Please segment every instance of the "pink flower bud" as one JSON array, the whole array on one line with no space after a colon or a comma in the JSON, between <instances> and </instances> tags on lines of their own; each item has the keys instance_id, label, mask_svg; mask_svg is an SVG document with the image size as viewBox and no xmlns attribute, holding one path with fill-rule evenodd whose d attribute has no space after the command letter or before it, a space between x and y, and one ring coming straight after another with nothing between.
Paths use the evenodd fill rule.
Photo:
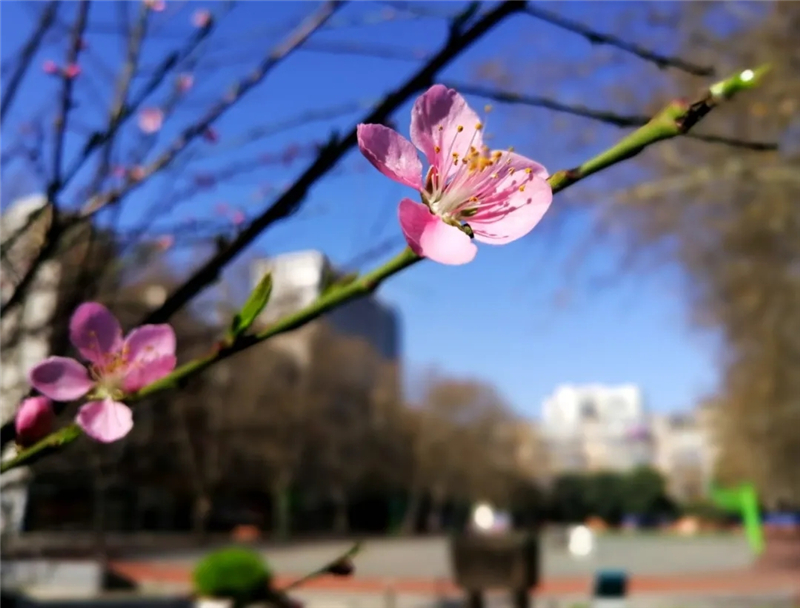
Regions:
<instances>
[{"instance_id":1,"label":"pink flower bud","mask_svg":"<svg viewBox=\"0 0 800 608\"><path fill-rule=\"evenodd\" d=\"M152 134L158 132L162 127L164 115L162 111L158 108L150 107L141 110L138 117L138 124L141 131L147 134Z\"/></svg>"},{"instance_id":2,"label":"pink flower bud","mask_svg":"<svg viewBox=\"0 0 800 608\"><path fill-rule=\"evenodd\" d=\"M134 166L128 171L129 178L133 181L137 182L142 180L145 176L145 171L143 167L139 166Z\"/></svg>"},{"instance_id":3,"label":"pink flower bud","mask_svg":"<svg viewBox=\"0 0 800 608\"><path fill-rule=\"evenodd\" d=\"M16 444L23 448L33 445L51 432L55 416L50 399L43 396L38 396L25 399L20 405L15 418L16 438Z\"/></svg>"},{"instance_id":4,"label":"pink flower bud","mask_svg":"<svg viewBox=\"0 0 800 608\"><path fill-rule=\"evenodd\" d=\"M245 222L246 216L242 211L238 210L232 214L231 219L234 225L240 225Z\"/></svg>"},{"instance_id":5,"label":"pink flower bud","mask_svg":"<svg viewBox=\"0 0 800 608\"><path fill-rule=\"evenodd\" d=\"M194 76L190 73L183 73L178 75L177 80L177 86L178 90L182 93L189 91L192 87L194 83Z\"/></svg>"},{"instance_id":6,"label":"pink flower bud","mask_svg":"<svg viewBox=\"0 0 800 608\"><path fill-rule=\"evenodd\" d=\"M201 29L209 26L211 22L211 14L208 10L204 9L198 9L193 13L192 18L192 24L196 27Z\"/></svg>"},{"instance_id":7,"label":"pink flower bud","mask_svg":"<svg viewBox=\"0 0 800 608\"><path fill-rule=\"evenodd\" d=\"M59 68L57 64L52 60L47 60L43 62L42 68L45 73L49 75L54 75L59 72Z\"/></svg>"},{"instance_id":8,"label":"pink flower bud","mask_svg":"<svg viewBox=\"0 0 800 608\"><path fill-rule=\"evenodd\" d=\"M166 251L170 249L174 244L174 237L171 235L163 235L158 238L156 242L157 246L160 251Z\"/></svg>"},{"instance_id":9,"label":"pink flower bud","mask_svg":"<svg viewBox=\"0 0 800 608\"><path fill-rule=\"evenodd\" d=\"M63 73L65 78L69 79L73 79L81 74L81 69L79 65L75 64L69 64L64 68Z\"/></svg>"},{"instance_id":10,"label":"pink flower bud","mask_svg":"<svg viewBox=\"0 0 800 608\"><path fill-rule=\"evenodd\" d=\"M214 144L218 142L219 138L218 132L214 128L209 126L203 133L203 138L210 143Z\"/></svg>"}]
</instances>

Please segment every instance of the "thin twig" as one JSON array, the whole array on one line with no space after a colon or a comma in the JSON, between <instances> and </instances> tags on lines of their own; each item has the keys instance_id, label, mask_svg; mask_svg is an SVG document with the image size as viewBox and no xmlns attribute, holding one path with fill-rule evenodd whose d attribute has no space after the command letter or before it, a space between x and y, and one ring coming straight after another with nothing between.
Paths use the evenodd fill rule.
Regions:
<instances>
[{"instance_id":1,"label":"thin twig","mask_svg":"<svg viewBox=\"0 0 800 608\"><path fill-rule=\"evenodd\" d=\"M52 165L52 177L48 189L48 200L51 205L56 194L60 189L62 184L61 180L62 160L68 118L72 103L72 92L76 78L64 73L59 113L55 123L54 146ZM82 0L78 8L78 13L73 28L65 65L62 69L67 70L70 66L77 66L80 53L83 47L83 35L87 23L90 4L89 0Z\"/></svg>"},{"instance_id":2,"label":"thin twig","mask_svg":"<svg viewBox=\"0 0 800 608\"><path fill-rule=\"evenodd\" d=\"M169 166L191 141L205 133L212 124L254 87L258 84L283 60L296 50L336 12L344 3L339 0L331 0L326 2L283 41L278 47L272 50L251 75L239 81L201 120L187 128L178 136L172 146L143 171L142 180L129 180L120 188L93 198L82 211L82 217L89 217L110 204L116 203L120 198L142 184L147 178Z\"/></svg>"},{"instance_id":3,"label":"thin twig","mask_svg":"<svg viewBox=\"0 0 800 608\"><path fill-rule=\"evenodd\" d=\"M142 1L139 10L139 15L136 23L129 33L127 53L124 67L118 81L117 90L110 114L109 125L106 132L113 134L105 140L101 161L98 165L94 180L89 192L93 195L99 190L110 168L114 140L113 135L118 129L126 107L130 87L137 70L141 50L151 9Z\"/></svg>"},{"instance_id":4,"label":"thin twig","mask_svg":"<svg viewBox=\"0 0 800 608\"><path fill-rule=\"evenodd\" d=\"M0 123L4 119L12 104L19 86L31 63L44 37L54 23L58 6L58 0L53 0L46 6L41 15L38 24L23 48L16 69L7 82L0 106Z\"/></svg>"},{"instance_id":5,"label":"thin twig","mask_svg":"<svg viewBox=\"0 0 800 608\"><path fill-rule=\"evenodd\" d=\"M561 16L553 12L534 6L529 2L525 10L528 15L584 37L591 44L611 46L636 56L655 65L661 69L672 67L696 76L711 77L715 75L715 71L713 67L694 64L677 57L662 55L634 43L628 42L616 36L599 32L580 23Z\"/></svg>"},{"instance_id":6,"label":"thin twig","mask_svg":"<svg viewBox=\"0 0 800 608\"><path fill-rule=\"evenodd\" d=\"M474 95L502 103L549 109L558 112L587 118L622 128L643 126L649 122L650 117L643 115L623 115L608 111L593 109L583 105L570 105L548 98L460 83L451 83L446 85L454 88L462 93ZM778 144L773 142L756 142L710 134L704 134L689 132L686 137L706 142L723 144L733 147L759 151L774 151L778 150Z\"/></svg>"}]
</instances>

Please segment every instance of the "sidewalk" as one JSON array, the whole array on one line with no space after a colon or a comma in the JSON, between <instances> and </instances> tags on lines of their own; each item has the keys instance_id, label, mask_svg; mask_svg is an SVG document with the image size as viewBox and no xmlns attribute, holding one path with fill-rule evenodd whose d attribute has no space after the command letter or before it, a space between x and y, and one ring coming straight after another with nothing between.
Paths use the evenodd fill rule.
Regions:
<instances>
[{"instance_id":1,"label":"sidewalk","mask_svg":"<svg viewBox=\"0 0 800 608\"><path fill-rule=\"evenodd\" d=\"M800 599L800 577L795 573L773 574L747 570L722 573L669 576L634 576L630 582L630 594L694 595L701 594L734 594L749 595L781 593L790 594ZM385 578L356 576L347 578L323 577L309 582L302 588L311 591L375 594L393 591L394 593L443 597L459 597L462 593L451 581L413 578ZM127 562L113 562L112 568L117 572L142 584L163 584L189 586L192 571L187 567L149 562ZM554 596L588 596L591 592L592 579L586 577L553 577L543 580L536 591L537 595ZM288 583L299 577L283 575L277 578L278 587Z\"/></svg>"}]
</instances>

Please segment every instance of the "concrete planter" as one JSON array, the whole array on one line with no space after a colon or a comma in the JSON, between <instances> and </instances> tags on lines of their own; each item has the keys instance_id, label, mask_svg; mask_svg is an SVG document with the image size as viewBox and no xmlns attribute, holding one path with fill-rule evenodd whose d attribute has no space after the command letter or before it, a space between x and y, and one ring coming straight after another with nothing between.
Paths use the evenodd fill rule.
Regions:
<instances>
[{"instance_id":1,"label":"concrete planter","mask_svg":"<svg viewBox=\"0 0 800 608\"><path fill-rule=\"evenodd\" d=\"M450 544L451 561L457 585L468 590L508 589L515 590L530 589L538 585L540 566L540 543L537 535L530 533L511 533L499 535L465 535L453 537Z\"/></svg>"}]
</instances>

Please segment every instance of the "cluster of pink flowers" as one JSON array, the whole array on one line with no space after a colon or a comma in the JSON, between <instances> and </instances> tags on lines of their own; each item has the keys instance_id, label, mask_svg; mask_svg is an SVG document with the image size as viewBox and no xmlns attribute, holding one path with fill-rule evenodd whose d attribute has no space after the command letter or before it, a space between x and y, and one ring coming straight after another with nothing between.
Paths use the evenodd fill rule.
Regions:
<instances>
[{"instance_id":1,"label":"cluster of pink flowers","mask_svg":"<svg viewBox=\"0 0 800 608\"><path fill-rule=\"evenodd\" d=\"M86 434L100 442L114 442L125 436L133 426L132 411L122 401L124 397L169 374L176 366L174 330L167 324L142 326L133 330L124 339L119 322L102 304L88 301L77 308L70 321L70 340L88 366L82 364L75 359L57 356L46 358L29 372L29 383L44 396L23 401L16 417L17 440L20 445L29 445L48 433L53 419L51 401L72 401L88 395L90 400L79 408L76 421Z\"/></svg>"},{"instance_id":2,"label":"cluster of pink flowers","mask_svg":"<svg viewBox=\"0 0 800 608\"><path fill-rule=\"evenodd\" d=\"M408 245L417 254L444 264L462 264L470 262L478 252L473 240L496 245L509 243L526 235L537 225L552 202L552 191L546 179L549 175L542 165L510 150L490 150L483 142L483 123L459 93L442 85L434 85L418 99L413 107L410 128L411 142L392 129L378 124L358 125L358 143L363 156L384 175L420 192L421 204L405 197L399 204L399 221ZM423 180L423 169L417 150L423 153L430 165Z\"/></svg>"}]
</instances>

